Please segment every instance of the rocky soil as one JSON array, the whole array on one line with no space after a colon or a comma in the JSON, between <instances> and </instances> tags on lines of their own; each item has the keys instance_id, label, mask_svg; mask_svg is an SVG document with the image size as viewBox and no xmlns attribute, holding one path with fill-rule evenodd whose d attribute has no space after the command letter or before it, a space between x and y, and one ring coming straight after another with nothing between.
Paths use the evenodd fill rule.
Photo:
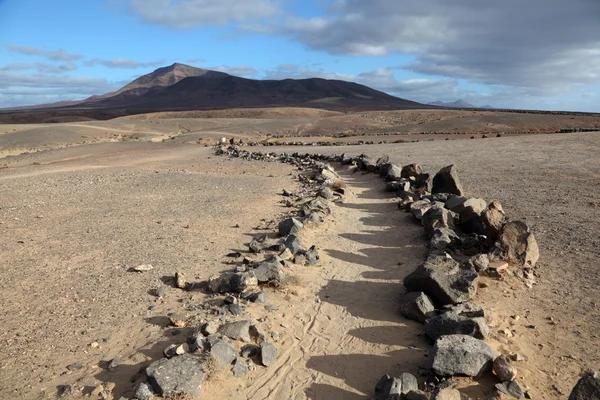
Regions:
<instances>
[{"instance_id":1,"label":"rocky soil","mask_svg":"<svg viewBox=\"0 0 600 400\"><path fill-rule=\"evenodd\" d=\"M67 395L130 396L144 374L154 375L144 368L162 357L169 344L182 345L199 322L193 318L212 308L237 302L179 286L176 271L187 277L193 287L234 266L227 255L245 254L259 262L261 255L252 254L252 238L261 242L257 229L278 232L277 222L289 212L289 200L275 193L302 188L287 175L295 170L283 164L212 157L209 149L190 145L125 143L81 147L14 158L0 174L3 197L0 217L2 266L3 325L7 354L0 359L4 397L39 398L69 386ZM270 288L266 306L247 302L239 318L258 322L258 328L279 353L240 379L217 374L203 385L203 397L344 399L369 397L382 374L392 377L408 372L425 384L432 334L399 313L403 279L425 260L427 239L413 215L397 210L398 199L384 191L386 184L370 174L339 169L347 186L341 203L331 203L332 215L298 233L304 243L318 245L320 257L316 265L293 264L287 284ZM390 162L402 166L418 162L426 172L435 172L445 165L455 164L467 195L500 201L508 215L522 217L536 234L541 256L531 277L513 269L480 279L476 301L485 308L494 349L518 360L518 382L535 398L565 398L583 370L597 368L599 355L594 346L599 323L596 302L599 297L593 261L598 255L600 165L596 153L599 141L595 134L565 134L466 141L344 147L348 154L390 155ZM458 378L458 389L471 398L489 398L495 382ZM340 152L338 148L310 146L287 151ZM580 383L582 396L594 389L594 377ZM439 387L435 398L453 398L453 389ZM377 385L379 391L389 386L385 379ZM439 366L438 374L447 374L447 367Z\"/></svg>"}]
</instances>

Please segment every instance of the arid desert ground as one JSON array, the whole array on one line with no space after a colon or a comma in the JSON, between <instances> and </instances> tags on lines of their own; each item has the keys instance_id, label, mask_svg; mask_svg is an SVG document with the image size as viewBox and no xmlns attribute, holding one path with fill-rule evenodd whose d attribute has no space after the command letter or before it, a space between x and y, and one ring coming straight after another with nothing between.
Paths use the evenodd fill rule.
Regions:
<instances>
[{"instance_id":1,"label":"arid desert ground","mask_svg":"<svg viewBox=\"0 0 600 400\"><path fill-rule=\"evenodd\" d=\"M320 111L297 110L296 115L213 115L190 119L183 115L137 116L102 122L28 125L0 125L0 194L0 325L0 398L52 399L61 385L77 384L88 394L100 383L113 382L113 397L129 396L137 373L171 344L184 342L186 330L169 327L169 313L193 316L195 307L212 300L200 291L183 292L174 288L158 299L153 293L180 270L192 281L202 281L231 267L227 253L247 250L244 244L261 231L253 229L284 214L281 191L296 188L295 169L287 165L215 156L212 146L223 136L260 141L317 140L384 140L389 143L352 146L269 146L255 149L279 152L306 152L387 155L398 165L417 163L432 174L447 164L455 164L467 195L500 201L509 216L528 221L536 236L542 254L536 268L536 282L530 289L510 273L481 289L477 300L495 315L498 324L492 330L492 343L499 351L516 352L526 360L517 364L519 380L536 399L565 399L582 370L599 366L600 280L597 270L600 251L600 133L544 133L564 128L600 127L600 117L481 113L475 118L470 111L445 111L432 118L429 111L342 115ZM218 375L205 384L203 398L259 399L368 399L381 374L407 372L418 374L430 346L421 335L421 326L400 316L397 303L403 291L402 279L424 260L426 242L421 229L412 216L401 211L380 180L336 166L349 187L344 203L332 204L333 214L327 225L307 228L302 237L322 249L320 266L294 267L295 281L286 287L270 290L269 310L257 303L245 311L276 339L281 356L270 369L258 368L242 379ZM486 398L480 386L461 380L460 390L472 399ZM150 263L154 268L143 273L131 272L132 267ZM123 361L110 371L105 364L116 357Z\"/></svg>"}]
</instances>

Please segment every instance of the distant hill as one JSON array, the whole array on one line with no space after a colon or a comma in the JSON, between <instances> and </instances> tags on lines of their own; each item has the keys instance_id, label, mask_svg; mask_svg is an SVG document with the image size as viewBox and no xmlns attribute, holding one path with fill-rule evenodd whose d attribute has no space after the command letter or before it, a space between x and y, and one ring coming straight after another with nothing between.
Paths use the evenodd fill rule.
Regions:
<instances>
[{"instance_id":1,"label":"distant hill","mask_svg":"<svg viewBox=\"0 0 600 400\"><path fill-rule=\"evenodd\" d=\"M428 103L426 104L431 105L443 107L458 108L490 108L488 109L494 108L488 105L482 106L476 106L463 100L456 100L458 101L450 102L446 102L436 101Z\"/></svg>"},{"instance_id":2,"label":"distant hill","mask_svg":"<svg viewBox=\"0 0 600 400\"><path fill-rule=\"evenodd\" d=\"M26 112L39 111L56 116L72 115L103 119L119 116L149 112L269 107L307 107L342 111L415 109L432 108L431 106L392 96L360 84L338 80L328 80L319 78L274 80L256 80L237 77L221 72L197 68L182 64L176 63L170 66L160 68L149 74L141 76L117 91L88 98L82 101L25 107L19 109Z\"/></svg>"}]
</instances>

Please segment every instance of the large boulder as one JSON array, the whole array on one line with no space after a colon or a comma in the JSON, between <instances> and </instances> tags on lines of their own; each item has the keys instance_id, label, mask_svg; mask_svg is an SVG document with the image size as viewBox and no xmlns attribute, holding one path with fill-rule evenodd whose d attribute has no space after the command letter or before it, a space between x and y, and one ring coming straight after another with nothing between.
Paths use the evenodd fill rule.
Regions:
<instances>
[{"instance_id":1,"label":"large boulder","mask_svg":"<svg viewBox=\"0 0 600 400\"><path fill-rule=\"evenodd\" d=\"M505 224L499 236L499 241L501 249L509 261L518 265L525 267L533 267L539 258L539 249L537 243L533 234L526 223L522 221L513 221Z\"/></svg>"},{"instance_id":2,"label":"large boulder","mask_svg":"<svg viewBox=\"0 0 600 400\"><path fill-rule=\"evenodd\" d=\"M303 224L295 218L287 218L279 222L278 229L280 236L286 236L291 234L295 234L303 228Z\"/></svg>"},{"instance_id":3,"label":"large boulder","mask_svg":"<svg viewBox=\"0 0 600 400\"><path fill-rule=\"evenodd\" d=\"M424 322L435 315L435 308L430 298L424 292L408 292L400 299L400 313L407 318L420 322Z\"/></svg>"},{"instance_id":4,"label":"large boulder","mask_svg":"<svg viewBox=\"0 0 600 400\"><path fill-rule=\"evenodd\" d=\"M440 337L436 342L430 354L431 369L436 375L448 377L453 376L467 376L476 377L483 373L491 370L494 357L494 353L490 346L483 341L467 335L450 335Z\"/></svg>"},{"instance_id":5,"label":"large boulder","mask_svg":"<svg viewBox=\"0 0 600 400\"><path fill-rule=\"evenodd\" d=\"M588 372L581 377L573 389L568 399L569 400L600 400L600 379L596 373Z\"/></svg>"},{"instance_id":6,"label":"large boulder","mask_svg":"<svg viewBox=\"0 0 600 400\"><path fill-rule=\"evenodd\" d=\"M425 333L431 340L435 341L440 337L446 335L452 335L457 334L468 335L478 339L485 339L489 334L489 329L485 320L485 318L477 317L474 318L461 315L455 312L449 311L428 320L424 327Z\"/></svg>"},{"instance_id":7,"label":"large boulder","mask_svg":"<svg viewBox=\"0 0 600 400\"><path fill-rule=\"evenodd\" d=\"M432 191L433 194L440 193L445 193L454 194L459 196L463 196L463 189L458 176L456 169L454 165L450 165L441 169L433 178Z\"/></svg>"},{"instance_id":8,"label":"large boulder","mask_svg":"<svg viewBox=\"0 0 600 400\"><path fill-rule=\"evenodd\" d=\"M196 357L189 354L185 354L170 359L164 358L154 362L146 368L146 373L153 388L158 394L165 398L173 395L182 394L195 398L200 397L202 384L208 378L208 374L205 369L203 361Z\"/></svg>"},{"instance_id":9,"label":"large boulder","mask_svg":"<svg viewBox=\"0 0 600 400\"><path fill-rule=\"evenodd\" d=\"M408 291L423 292L429 296L433 301L435 305L440 306L459 303L467 301L474 297L477 291L478 275L474 268L468 265L462 265L457 262L448 255L431 255L424 264L420 266L412 273L406 276L404 280L404 285Z\"/></svg>"}]
</instances>

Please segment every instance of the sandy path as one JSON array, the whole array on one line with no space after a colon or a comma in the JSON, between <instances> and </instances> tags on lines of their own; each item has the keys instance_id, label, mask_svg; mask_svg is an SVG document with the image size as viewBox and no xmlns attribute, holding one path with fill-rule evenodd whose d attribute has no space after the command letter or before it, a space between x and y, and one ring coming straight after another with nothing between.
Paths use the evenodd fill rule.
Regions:
<instances>
[{"instance_id":1,"label":"sandy path","mask_svg":"<svg viewBox=\"0 0 600 400\"><path fill-rule=\"evenodd\" d=\"M307 267L293 272L301 277L306 294L298 299L292 298L285 311L272 319L283 324L278 327L283 338L278 345L282 353L276 365L259 374L252 374L230 399L359 399L371 393L375 383L383 373L417 372L428 346L417 334L421 332L422 327L401 317L397 311L398 298L402 292L401 279L421 262L425 254L424 242L421 238L421 228L410 220L406 214L398 212L395 204L382 190L382 183L373 177L344 171L342 175L351 187L351 193L345 197L345 204L333 205L334 219L322 228L308 229L303 236L305 243L316 243L321 247L322 263L321 268Z\"/></svg>"}]
</instances>

